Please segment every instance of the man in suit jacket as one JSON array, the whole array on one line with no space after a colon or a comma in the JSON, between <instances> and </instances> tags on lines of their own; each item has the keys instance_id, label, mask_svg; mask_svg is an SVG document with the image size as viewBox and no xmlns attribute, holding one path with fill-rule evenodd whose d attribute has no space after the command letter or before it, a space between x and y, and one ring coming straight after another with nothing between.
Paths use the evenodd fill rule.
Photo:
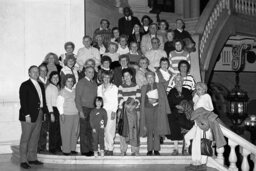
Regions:
<instances>
[{"instance_id":1,"label":"man in suit jacket","mask_svg":"<svg viewBox=\"0 0 256 171\"><path fill-rule=\"evenodd\" d=\"M37 149L40 132L42 122L43 112L46 108L45 93L44 85L38 82L39 70L37 66L33 65L28 69L30 79L22 83L19 90L20 104L21 107L19 113L19 119L21 123L22 132L20 142L20 158L21 162L20 166L25 169L31 168L30 164L38 165L42 165L43 163L37 160Z\"/></svg>"},{"instance_id":2,"label":"man in suit jacket","mask_svg":"<svg viewBox=\"0 0 256 171\"><path fill-rule=\"evenodd\" d=\"M141 52L145 55L147 51L148 51L152 49L151 39L156 37L158 38L160 42L160 46L159 48L163 50L164 48L163 37L161 35L157 35L157 25L156 23L152 23L149 28L149 33L144 35L143 36L141 42Z\"/></svg>"},{"instance_id":3,"label":"man in suit jacket","mask_svg":"<svg viewBox=\"0 0 256 171\"><path fill-rule=\"evenodd\" d=\"M132 34L133 28L135 24L141 25L139 19L136 17L132 16L132 12L130 8L129 7L125 7L123 10L124 17L120 18L118 22L119 32L120 30L120 35L124 34L128 36L130 36Z\"/></svg>"}]
</instances>

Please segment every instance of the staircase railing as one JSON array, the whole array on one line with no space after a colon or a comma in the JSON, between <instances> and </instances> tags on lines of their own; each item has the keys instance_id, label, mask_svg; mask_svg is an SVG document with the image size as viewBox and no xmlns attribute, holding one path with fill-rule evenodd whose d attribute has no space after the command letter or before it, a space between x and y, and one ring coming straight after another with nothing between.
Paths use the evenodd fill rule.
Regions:
<instances>
[{"instance_id":1,"label":"staircase railing","mask_svg":"<svg viewBox=\"0 0 256 171\"><path fill-rule=\"evenodd\" d=\"M200 59L203 66L202 70L208 70L208 64L204 63L210 61L206 61L208 50L212 45L212 40L215 38L216 34L216 29L220 29L219 27L223 24L220 22L226 22L228 17L234 15L240 16L243 15L251 17L255 17L256 15L256 1L254 0L210 0L206 8L203 12L196 27L195 31L200 35L199 54Z\"/></svg>"},{"instance_id":2,"label":"staircase railing","mask_svg":"<svg viewBox=\"0 0 256 171\"><path fill-rule=\"evenodd\" d=\"M248 161L248 157L250 154L251 159L254 163L254 167L253 171L256 171L256 146L251 143L245 139L235 133L229 129L221 125L221 129L224 135L224 136L228 138L228 144L230 147L230 151L228 161L229 159L230 164L227 170L232 171L236 171L240 170L237 167L237 159L238 157L235 150L236 146L239 146L240 148L239 152L241 155L243 159L242 158L241 169L243 171L249 171L250 169L249 163ZM214 160L218 162L220 165L224 166L224 155L223 155L225 151L224 147L223 147L216 150L217 151L217 155L215 159Z\"/></svg>"}]
</instances>

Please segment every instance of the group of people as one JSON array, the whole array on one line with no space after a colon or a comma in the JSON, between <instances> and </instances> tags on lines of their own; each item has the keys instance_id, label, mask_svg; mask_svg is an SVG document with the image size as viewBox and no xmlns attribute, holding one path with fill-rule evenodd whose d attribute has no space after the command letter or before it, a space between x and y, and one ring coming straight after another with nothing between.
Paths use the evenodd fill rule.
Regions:
<instances>
[{"instance_id":1,"label":"group of people","mask_svg":"<svg viewBox=\"0 0 256 171\"><path fill-rule=\"evenodd\" d=\"M20 85L20 118L22 129L20 144L21 167L27 169L33 164L39 165L44 163L37 160L37 152L42 153L48 151L53 154L74 155L78 154L76 147L78 139L80 139L80 154L86 156L113 155L114 143L116 132L120 135L120 150L122 156L126 155L128 144L131 145L131 151L133 156L139 155L140 137L147 137L147 156L160 155L160 139L166 137L174 141L173 155L178 155L178 141L183 140L185 135L187 144L194 137L191 131L197 124L191 118L191 113L187 112L189 107L192 111L202 107L208 111L213 111L212 99L207 93L207 86L203 83L195 83L193 76L189 74L190 68L190 60L189 52L194 43L189 33L184 30L184 23L181 19L177 19L177 30L168 30L168 23L163 20L156 24L148 16L144 16L140 22L137 17L133 17L131 9L127 7L124 10L124 17L119 19L118 26L111 30L109 21L103 18L100 22L100 28L96 29L92 37L87 35L83 37L84 47L80 48L77 54L74 54L75 44L67 41L64 46L66 53L59 56L53 53L48 53L40 66L33 65L28 69L29 79ZM46 145L49 132L49 150ZM204 164L197 161L196 165Z\"/></svg>"}]
</instances>

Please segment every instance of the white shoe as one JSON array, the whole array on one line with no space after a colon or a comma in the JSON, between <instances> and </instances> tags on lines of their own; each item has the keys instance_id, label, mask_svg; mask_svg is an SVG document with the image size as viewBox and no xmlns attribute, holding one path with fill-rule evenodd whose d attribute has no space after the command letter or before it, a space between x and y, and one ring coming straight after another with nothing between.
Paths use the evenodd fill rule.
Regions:
<instances>
[{"instance_id":1,"label":"white shoe","mask_svg":"<svg viewBox=\"0 0 256 171\"><path fill-rule=\"evenodd\" d=\"M100 153L101 157L104 157L104 150L101 150Z\"/></svg>"},{"instance_id":2,"label":"white shoe","mask_svg":"<svg viewBox=\"0 0 256 171\"><path fill-rule=\"evenodd\" d=\"M94 157L98 157L98 151L94 151Z\"/></svg>"}]
</instances>

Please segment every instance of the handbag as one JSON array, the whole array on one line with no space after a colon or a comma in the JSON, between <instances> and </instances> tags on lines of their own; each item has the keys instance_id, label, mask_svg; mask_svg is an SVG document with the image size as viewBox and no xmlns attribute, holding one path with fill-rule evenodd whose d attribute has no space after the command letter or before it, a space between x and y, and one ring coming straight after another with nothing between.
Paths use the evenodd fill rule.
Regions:
<instances>
[{"instance_id":1,"label":"handbag","mask_svg":"<svg viewBox=\"0 0 256 171\"><path fill-rule=\"evenodd\" d=\"M206 138L206 131L204 131L203 134L203 138L201 138L201 155L212 156L213 156L212 142L211 140ZM188 150L189 152L190 155L192 152L192 141L194 140L192 140Z\"/></svg>"},{"instance_id":2,"label":"handbag","mask_svg":"<svg viewBox=\"0 0 256 171\"><path fill-rule=\"evenodd\" d=\"M201 138L201 155L212 156L213 156L212 142L211 140L206 138L206 133L204 130L203 134L203 138Z\"/></svg>"}]
</instances>

